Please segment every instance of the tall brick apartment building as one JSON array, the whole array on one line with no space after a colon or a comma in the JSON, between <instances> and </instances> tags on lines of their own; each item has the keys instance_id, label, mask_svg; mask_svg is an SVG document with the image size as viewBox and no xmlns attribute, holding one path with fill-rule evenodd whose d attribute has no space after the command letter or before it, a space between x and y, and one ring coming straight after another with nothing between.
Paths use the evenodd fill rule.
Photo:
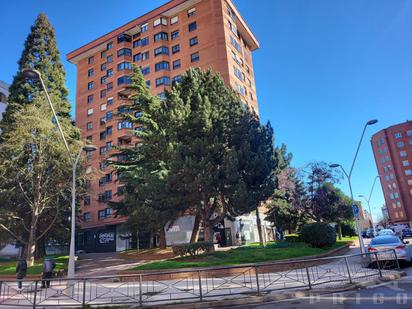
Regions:
<instances>
[{"instance_id":1,"label":"tall brick apartment building","mask_svg":"<svg viewBox=\"0 0 412 309\"><path fill-rule=\"evenodd\" d=\"M78 236L77 248L89 251L112 251L125 249L127 242L118 230L118 225L127 218L114 218L107 201L119 199L117 192L123 188L116 180L116 175L104 162L113 151L113 146L133 144L132 133L132 124L122 120L120 116L128 110L125 104L125 87L130 81L130 76L133 63L140 66L152 93L161 97L172 84L179 81L181 74L191 67L199 67L205 70L210 68L220 74L226 83L239 93L242 100L257 112L258 108L251 52L259 48L259 43L235 7L231 0L172 0L163 5L83 46L68 54L67 59L77 67L76 122L81 131L83 139L88 140L98 147L98 152L88 154L88 165L87 172L96 174L96 180L91 183L88 194L81 204L82 212L81 231Z\"/></svg>"},{"instance_id":2,"label":"tall brick apartment building","mask_svg":"<svg viewBox=\"0 0 412 309\"><path fill-rule=\"evenodd\" d=\"M412 225L412 121L408 121L403 123L395 125L380 131L373 135L371 141L374 155L384 194L388 216L391 223L406 224Z\"/></svg>"}]
</instances>

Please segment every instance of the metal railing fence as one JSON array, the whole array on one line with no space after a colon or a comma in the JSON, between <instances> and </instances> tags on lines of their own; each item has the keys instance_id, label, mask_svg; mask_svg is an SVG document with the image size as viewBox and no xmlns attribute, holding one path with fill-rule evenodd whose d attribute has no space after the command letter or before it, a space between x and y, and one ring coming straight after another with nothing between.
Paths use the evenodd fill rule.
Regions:
<instances>
[{"instance_id":1,"label":"metal railing fence","mask_svg":"<svg viewBox=\"0 0 412 309\"><path fill-rule=\"evenodd\" d=\"M64 278L50 280L50 288L41 288L42 280L23 281L23 289L18 289L16 280L0 280L0 308L21 307L41 308L48 307L64 307L77 308L107 304L134 304L141 305L167 304L175 302L214 300L224 297L244 297L250 295L261 295L277 291L289 289L312 289L316 287L338 287L376 277L381 277L392 272L399 270L399 262L395 250L387 250L354 255L338 256L315 259L306 259L234 266L146 273L114 276L108 276L88 278L78 278L71 280Z\"/></svg>"}]
</instances>

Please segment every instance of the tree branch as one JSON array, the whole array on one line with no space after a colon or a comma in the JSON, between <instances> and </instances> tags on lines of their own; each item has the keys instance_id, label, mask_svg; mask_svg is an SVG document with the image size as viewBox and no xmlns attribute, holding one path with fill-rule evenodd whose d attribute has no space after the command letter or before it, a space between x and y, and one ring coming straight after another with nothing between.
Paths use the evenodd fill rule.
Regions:
<instances>
[{"instance_id":1,"label":"tree branch","mask_svg":"<svg viewBox=\"0 0 412 309\"><path fill-rule=\"evenodd\" d=\"M0 222L0 227L2 228L15 238L17 240L25 244L27 244L27 242L22 240L22 239L15 234L3 224L1 223Z\"/></svg>"}]
</instances>

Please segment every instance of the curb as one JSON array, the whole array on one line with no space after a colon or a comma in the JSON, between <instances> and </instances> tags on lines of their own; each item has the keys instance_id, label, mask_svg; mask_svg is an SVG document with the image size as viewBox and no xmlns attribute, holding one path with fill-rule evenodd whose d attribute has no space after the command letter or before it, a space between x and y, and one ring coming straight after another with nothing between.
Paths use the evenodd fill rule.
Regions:
<instances>
[{"instance_id":1,"label":"curb","mask_svg":"<svg viewBox=\"0 0 412 309\"><path fill-rule=\"evenodd\" d=\"M253 305L290 300L300 298L309 297L316 293L326 295L335 293L368 288L378 284L397 280L407 275L404 271L401 271L396 274L387 275L381 278L371 280L359 283L349 284L340 288L314 289L297 291L281 292L275 295L253 296L242 298L230 299L228 298L220 300L189 303L175 303L164 305L151 305L139 307L140 306L133 306L130 308L140 308L163 309L190 309L213 308L222 308L230 306L243 305Z\"/></svg>"}]
</instances>

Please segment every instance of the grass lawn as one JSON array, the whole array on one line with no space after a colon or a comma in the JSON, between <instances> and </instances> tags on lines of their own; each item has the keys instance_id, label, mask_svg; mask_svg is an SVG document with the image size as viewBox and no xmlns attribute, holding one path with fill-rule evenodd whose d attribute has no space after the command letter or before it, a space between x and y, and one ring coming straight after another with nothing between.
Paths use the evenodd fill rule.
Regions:
<instances>
[{"instance_id":1,"label":"grass lawn","mask_svg":"<svg viewBox=\"0 0 412 309\"><path fill-rule=\"evenodd\" d=\"M206 253L193 257L179 257L161 261L144 264L133 268L130 270L155 270L168 269L189 268L215 266L223 266L244 264L274 261L316 255L325 253L331 250L345 245L349 242L354 240L354 238L346 238L338 241L332 247L322 248L313 248L305 243L288 243L286 247L275 247L276 243L271 243L266 247L260 247L258 243L253 243L247 246L237 248L226 251L219 251L210 253Z\"/></svg>"},{"instance_id":2,"label":"grass lawn","mask_svg":"<svg viewBox=\"0 0 412 309\"><path fill-rule=\"evenodd\" d=\"M3 275L14 275L16 274L15 270L17 261L15 260L9 260L11 261L4 262L0 262L0 276ZM56 258L55 256L56 267L53 271L58 271L60 270L67 269L67 266L69 257L67 256L57 256ZM43 260L36 260L34 266L28 268L27 274L41 274L42 270L42 266Z\"/></svg>"}]
</instances>

